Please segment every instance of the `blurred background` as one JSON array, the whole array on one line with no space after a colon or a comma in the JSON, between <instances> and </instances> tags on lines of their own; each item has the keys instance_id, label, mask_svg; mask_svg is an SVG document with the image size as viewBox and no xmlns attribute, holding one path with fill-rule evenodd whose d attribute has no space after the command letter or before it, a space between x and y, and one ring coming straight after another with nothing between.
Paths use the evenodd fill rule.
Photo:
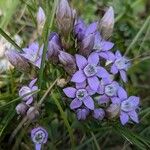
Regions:
<instances>
[{"instance_id":1,"label":"blurred background","mask_svg":"<svg viewBox=\"0 0 150 150\"><path fill-rule=\"evenodd\" d=\"M78 146L77 144L76 149L85 149L89 150L93 149L112 150L132 150L143 149L147 150L150 149L147 142L150 138L150 0L75 0L70 0L71 5L77 10L79 16L81 16L88 23L100 19L103 15L108 6L113 6L115 11L115 25L113 35L111 39L116 45L116 47L124 54L126 51L128 59L129 57L132 61L132 66L128 73L129 83L125 86L128 90L129 94L140 96L141 100L140 120L140 124L136 125L129 125L125 128L120 126L116 127L104 123L100 124L95 122L89 122L87 123L78 121L73 119L74 117L68 109L64 110L74 131L74 135L77 140ZM18 88L26 81L21 73L15 70L7 60L4 55L5 50L12 48L12 45L0 35L0 150L11 149L18 150L26 150L33 149L33 145L30 139L30 127L22 129L20 133L15 138L15 140L11 147L7 145L10 136L12 132L17 126L20 120L17 116L15 111L15 107L18 102L17 98L18 96ZM39 4L44 8L46 8L47 2L46 0L0 0L0 26L16 43L22 47L27 46L27 44L35 39L35 34L36 26L35 19ZM70 149L68 139L69 138L67 132L56 105L52 102L46 102L46 112L42 112L43 116L40 118L39 122L48 129L49 135L49 139L48 143L45 147L45 149ZM53 0L49 0L51 10L53 6ZM56 30L55 21L52 30ZM95 142L100 145L96 147ZM85 128L86 123L89 127ZM56 74L52 72L53 76Z\"/></svg>"}]
</instances>

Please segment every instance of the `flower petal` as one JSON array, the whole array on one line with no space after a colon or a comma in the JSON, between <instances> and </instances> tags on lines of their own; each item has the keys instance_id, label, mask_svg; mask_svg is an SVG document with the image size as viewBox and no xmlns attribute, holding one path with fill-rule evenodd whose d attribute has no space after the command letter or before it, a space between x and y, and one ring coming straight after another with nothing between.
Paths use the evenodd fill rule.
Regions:
<instances>
[{"instance_id":1,"label":"flower petal","mask_svg":"<svg viewBox=\"0 0 150 150\"><path fill-rule=\"evenodd\" d=\"M33 101L33 97L30 97L25 103L28 105L30 105Z\"/></svg>"},{"instance_id":2,"label":"flower petal","mask_svg":"<svg viewBox=\"0 0 150 150\"><path fill-rule=\"evenodd\" d=\"M109 79L109 73L106 71L107 70L102 67L97 67L97 76L100 78L107 78L108 77Z\"/></svg>"},{"instance_id":3,"label":"flower petal","mask_svg":"<svg viewBox=\"0 0 150 150\"><path fill-rule=\"evenodd\" d=\"M102 41L101 43L102 49L103 51L107 51L113 48L114 44L114 43L106 41Z\"/></svg>"},{"instance_id":4,"label":"flower petal","mask_svg":"<svg viewBox=\"0 0 150 150\"><path fill-rule=\"evenodd\" d=\"M131 105L136 109L137 108L139 104L140 98L135 96L130 96L128 99Z\"/></svg>"},{"instance_id":5,"label":"flower petal","mask_svg":"<svg viewBox=\"0 0 150 150\"><path fill-rule=\"evenodd\" d=\"M117 97L112 97L111 100L113 104L120 104L121 102L121 100Z\"/></svg>"},{"instance_id":6,"label":"flower petal","mask_svg":"<svg viewBox=\"0 0 150 150\"><path fill-rule=\"evenodd\" d=\"M81 83L85 81L86 80L86 76L84 74L82 70L80 70L76 72L73 76L71 80L72 82Z\"/></svg>"},{"instance_id":7,"label":"flower petal","mask_svg":"<svg viewBox=\"0 0 150 150\"><path fill-rule=\"evenodd\" d=\"M120 70L120 74L123 81L126 82L127 82L127 76L125 71L124 70Z\"/></svg>"},{"instance_id":8,"label":"flower petal","mask_svg":"<svg viewBox=\"0 0 150 150\"><path fill-rule=\"evenodd\" d=\"M132 111L128 113L129 116L134 122L139 123L138 113L137 115L136 111Z\"/></svg>"},{"instance_id":9,"label":"flower petal","mask_svg":"<svg viewBox=\"0 0 150 150\"><path fill-rule=\"evenodd\" d=\"M106 52L108 59L106 60L113 61L115 60L115 55L110 51L108 51Z\"/></svg>"},{"instance_id":10,"label":"flower petal","mask_svg":"<svg viewBox=\"0 0 150 150\"><path fill-rule=\"evenodd\" d=\"M97 92L93 90L92 90L89 85L88 87L87 85L86 89L89 95L93 95Z\"/></svg>"},{"instance_id":11,"label":"flower petal","mask_svg":"<svg viewBox=\"0 0 150 150\"><path fill-rule=\"evenodd\" d=\"M129 121L129 117L128 114L127 114L123 112L121 112L120 117L121 124L124 125Z\"/></svg>"},{"instance_id":12,"label":"flower petal","mask_svg":"<svg viewBox=\"0 0 150 150\"><path fill-rule=\"evenodd\" d=\"M84 105L88 108L92 110L94 110L94 103L93 99L89 96L87 97L83 100Z\"/></svg>"},{"instance_id":13,"label":"flower petal","mask_svg":"<svg viewBox=\"0 0 150 150\"><path fill-rule=\"evenodd\" d=\"M95 91L97 91L99 85L99 81L97 77L93 76L95 77L89 77L88 79L88 83L91 89Z\"/></svg>"},{"instance_id":14,"label":"flower petal","mask_svg":"<svg viewBox=\"0 0 150 150\"><path fill-rule=\"evenodd\" d=\"M87 35L95 33L96 34L95 32L97 31L97 27L98 23L96 22L94 22L90 24L87 28L85 34L85 36L89 36Z\"/></svg>"},{"instance_id":15,"label":"flower petal","mask_svg":"<svg viewBox=\"0 0 150 150\"><path fill-rule=\"evenodd\" d=\"M85 81L81 83L76 83L76 89L84 89L86 86L86 81Z\"/></svg>"},{"instance_id":16,"label":"flower petal","mask_svg":"<svg viewBox=\"0 0 150 150\"><path fill-rule=\"evenodd\" d=\"M76 99L73 100L70 104L70 108L73 109L79 108L82 104L82 101L81 101L76 98Z\"/></svg>"},{"instance_id":17,"label":"flower petal","mask_svg":"<svg viewBox=\"0 0 150 150\"><path fill-rule=\"evenodd\" d=\"M97 65L99 61L99 55L97 53L93 52L93 54L92 52L88 58L88 63L91 64Z\"/></svg>"},{"instance_id":18,"label":"flower petal","mask_svg":"<svg viewBox=\"0 0 150 150\"><path fill-rule=\"evenodd\" d=\"M99 105L108 103L109 101L109 97L105 95L101 95L99 99L98 98L98 103Z\"/></svg>"},{"instance_id":19,"label":"flower petal","mask_svg":"<svg viewBox=\"0 0 150 150\"><path fill-rule=\"evenodd\" d=\"M120 99L120 100L124 100L127 99L127 92L120 86L118 90L118 95Z\"/></svg>"},{"instance_id":20,"label":"flower petal","mask_svg":"<svg viewBox=\"0 0 150 150\"><path fill-rule=\"evenodd\" d=\"M75 95L77 90L75 88L71 87L66 87L68 88L64 88L63 91L66 95L67 97L71 98L75 98Z\"/></svg>"},{"instance_id":21,"label":"flower petal","mask_svg":"<svg viewBox=\"0 0 150 150\"><path fill-rule=\"evenodd\" d=\"M114 63L111 67L111 73L113 74L117 74L118 72L118 70L115 64Z\"/></svg>"},{"instance_id":22,"label":"flower petal","mask_svg":"<svg viewBox=\"0 0 150 150\"><path fill-rule=\"evenodd\" d=\"M83 69L87 64L87 62L86 58L81 55L76 54L75 56L76 58L76 62L79 69Z\"/></svg>"},{"instance_id":23,"label":"flower petal","mask_svg":"<svg viewBox=\"0 0 150 150\"><path fill-rule=\"evenodd\" d=\"M30 89L33 85L34 87L35 82L36 84L37 79L38 78L34 79L29 83L29 84Z\"/></svg>"},{"instance_id":24,"label":"flower petal","mask_svg":"<svg viewBox=\"0 0 150 150\"><path fill-rule=\"evenodd\" d=\"M117 50L115 54L115 55L117 59L122 57L121 53L119 53L121 52Z\"/></svg>"}]
</instances>

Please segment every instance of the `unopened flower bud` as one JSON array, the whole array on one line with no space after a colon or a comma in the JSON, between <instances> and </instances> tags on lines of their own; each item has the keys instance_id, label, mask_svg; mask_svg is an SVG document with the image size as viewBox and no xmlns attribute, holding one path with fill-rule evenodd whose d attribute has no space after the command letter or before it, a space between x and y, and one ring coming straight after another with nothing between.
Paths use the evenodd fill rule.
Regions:
<instances>
[{"instance_id":1,"label":"unopened flower bud","mask_svg":"<svg viewBox=\"0 0 150 150\"><path fill-rule=\"evenodd\" d=\"M29 72L30 70L30 66L27 60L22 56L21 55L20 53L15 50L7 50L5 53L6 56L10 63L19 70L23 72Z\"/></svg>"},{"instance_id":2,"label":"unopened flower bud","mask_svg":"<svg viewBox=\"0 0 150 150\"><path fill-rule=\"evenodd\" d=\"M37 23L38 27L38 31L41 35L46 19L46 17L44 11L41 7L39 7L37 15Z\"/></svg>"},{"instance_id":3,"label":"unopened flower bud","mask_svg":"<svg viewBox=\"0 0 150 150\"><path fill-rule=\"evenodd\" d=\"M109 7L109 8L104 15L100 22L100 30L101 34L104 39L108 39L112 34L114 26L114 21L115 23L114 18L114 12L113 7Z\"/></svg>"},{"instance_id":4,"label":"unopened flower bud","mask_svg":"<svg viewBox=\"0 0 150 150\"><path fill-rule=\"evenodd\" d=\"M15 110L16 109L17 114L21 115L25 115L28 108L28 106L24 103L20 103L16 106Z\"/></svg>"},{"instance_id":5,"label":"unopened flower bud","mask_svg":"<svg viewBox=\"0 0 150 150\"><path fill-rule=\"evenodd\" d=\"M60 30L63 35L64 36L68 36L68 35L73 28L73 27L75 12L69 5L68 1L66 0L60 0L60 4L59 2L56 13L56 18L59 30Z\"/></svg>"},{"instance_id":6,"label":"unopened flower bud","mask_svg":"<svg viewBox=\"0 0 150 150\"><path fill-rule=\"evenodd\" d=\"M30 107L27 112L27 118L32 121L36 119L39 115L39 111L34 107Z\"/></svg>"},{"instance_id":7,"label":"unopened flower bud","mask_svg":"<svg viewBox=\"0 0 150 150\"><path fill-rule=\"evenodd\" d=\"M87 117L89 113L89 110L87 109L78 109L76 113L78 120L85 120Z\"/></svg>"},{"instance_id":8,"label":"unopened flower bud","mask_svg":"<svg viewBox=\"0 0 150 150\"><path fill-rule=\"evenodd\" d=\"M59 52L62 48L61 49L61 44L60 39L57 33L53 32L50 34L48 46L47 56L48 60L53 61L51 62L57 63L58 61L58 56Z\"/></svg>"},{"instance_id":9,"label":"unopened flower bud","mask_svg":"<svg viewBox=\"0 0 150 150\"><path fill-rule=\"evenodd\" d=\"M105 115L105 111L103 109L99 108L100 109L95 109L93 113L93 117L98 120L102 120L103 119Z\"/></svg>"},{"instance_id":10,"label":"unopened flower bud","mask_svg":"<svg viewBox=\"0 0 150 150\"><path fill-rule=\"evenodd\" d=\"M74 57L70 54L63 51L60 51L60 53L58 57L59 57L59 60L61 64L62 64L64 68L69 74L73 74L76 70L76 65Z\"/></svg>"},{"instance_id":11,"label":"unopened flower bud","mask_svg":"<svg viewBox=\"0 0 150 150\"><path fill-rule=\"evenodd\" d=\"M111 119L114 118L119 115L120 107L120 105L118 104L111 104L107 109L106 111L107 117Z\"/></svg>"}]
</instances>

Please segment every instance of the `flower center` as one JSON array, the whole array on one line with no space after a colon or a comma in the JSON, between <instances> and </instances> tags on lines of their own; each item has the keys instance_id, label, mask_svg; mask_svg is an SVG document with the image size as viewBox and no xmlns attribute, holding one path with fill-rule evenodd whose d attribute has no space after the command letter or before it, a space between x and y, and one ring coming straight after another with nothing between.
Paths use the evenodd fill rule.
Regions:
<instances>
[{"instance_id":1,"label":"flower center","mask_svg":"<svg viewBox=\"0 0 150 150\"><path fill-rule=\"evenodd\" d=\"M115 62L115 66L116 65L118 69L125 69L129 67L129 62L128 64L129 61L125 58L119 58L121 59L117 59Z\"/></svg>"},{"instance_id":2,"label":"flower center","mask_svg":"<svg viewBox=\"0 0 150 150\"><path fill-rule=\"evenodd\" d=\"M96 66L89 64L84 68L84 72L87 77L89 77L93 76L97 73L97 69Z\"/></svg>"},{"instance_id":3,"label":"flower center","mask_svg":"<svg viewBox=\"0 0 150 150\"><path fill-rule=\"evenodd\" d=\"M98 52L99 52L103 49L102 48L101 44L97 44L95 45L94 45L93 49L97 51Z\"/></svg>"},{"instance_id":4,"label":"flower center","mask_svg":"<svg viewBox=\"0 0 150 150\"><path fill-rule=\"evenodd\" d=\"M84 89L80 89L76 92L76 96L79 100L83 100L88 94L86 90Z\"/></svg>"},{"instance_id":5,"label":"flower center","mask_svg":"<svg viewBox=\"0 0 150 150\"><path fill-rule=\"evenodd\" d=\"M121 105L121 110L126 111L124 112L128 112L134 110L134 108L130 102L129 100L126 100L122 102Z\"/></svg>"},{"instance_id":6,"label":"flower center","mask_svg":"<svg viewBox=\"0 0 150 150\"><path fill-rule=\"evenodd\" d=\"M105 88L105 93L109 96L115 96L117 91L116 87L113 85L107 85Z\"/></svg>"},{"instance_id":7,"label":"flower center","mask_svg":"<svg viewBox=\"0 0 150 150\"><path fill-rule=\"evenodd\" d=\"M43 131L40 131L36 132L34 137L33 140L36 144L37 143L42 144L45 138L45 133Z\"/></svg>"}]
</instances>

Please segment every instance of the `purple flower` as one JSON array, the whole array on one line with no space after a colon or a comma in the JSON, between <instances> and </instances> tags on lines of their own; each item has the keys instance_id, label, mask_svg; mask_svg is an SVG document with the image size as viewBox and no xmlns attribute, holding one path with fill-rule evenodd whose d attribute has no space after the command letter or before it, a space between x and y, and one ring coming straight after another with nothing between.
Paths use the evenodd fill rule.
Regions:
<instances>
[{"instance_id":1,"label":"purple flower","mask_svg":"<svg viewBox=\"0 0 150 150\"><path fill-rule=\"evenodd\" d=\"M76 62L79 69L73 76L71 80L73 82L77 83L81 83L85 81L86 80L87 80L89 85L91 89L97 91L99 85L99 81L98 77L101 78L107 78L109 77L109 73L102 67L98 66L99 60L99 55L98 57L97 53L91 53L89 57L88 56L88 60L84 57L80 55L76 55Z\"/></svg>"},{"instance_id":2,"label":"purple flower","mask_svg":"<svg viewBox=\"0 0 150 150\"><path fill-rule=\"evenodd\" d=\"M99 32L97 32L95 36L95 40L93 50L95 50L99 55L101 57L107 60L111 60L116 58L115 57L114 55L110 50L113 48L114 44L112 42L106 41L102 39Z\"/></svg>"},{"instance_id":3,"label":"purple flower","mask_svg":"<svg viewBox=\"0 0 150 150\"><path fill-rule=\"evenodd\" d=\"M60 63L62 64L67 73L71 74L72 75L76 70L76 65L74 57L70 54L66 52L62 51L60 51L59 55L58 55Z\"/></svg>"},{"instance_id":4,"label":"purple flower","mask_svg":"<svg viewBox=\"0 0 150 150\"><path fill-rule=\"evenodd\" d=\"M122 54L118 51L116 51L115 55L115 59L112 59L113 65L111 67L111 73L114 74L118 74L116 73L120 72L121 77L124 82L127 82L127 77L126 72L130 66L130 63L128 59L121 55Z\"/></svg>"},{"instance_id":5,"label":"purple flower","mask_svg":"<svg viewBox=\"0 0 150 150\"><path fill-rule=\"evenodd\" d=\"M43 144L47 142L48 137L48 133L45 129L41 127L36 127L38 128L34 128L31 132L31 136L32 140L35 144Z\"/></svg>"},{"instance_id":6,"label":"purple flower","mask_svg":"<svg viewBox=\"0 0 150 150\"><path fill-rule=\"evenodd\" d=\"M112 34L114 26L115 21L114 16L114 12L113 7L109 7L109 8L104 15L100 22L100 31L102 35L102 36L104 39L108 39Z\"/></svg>"},{"instance_id":7,"label":"purple flower","mask_svg":"<svg viewBox=\"0 0 150 150\"><path fill-rule=\"evenodd\" d=\"M47 55L47 59L56 63L57 61L58 63L58 57L59 51L63 50L62 49L61 46L61 42L58 34L54 32L53 31L50 35L49 39L48 48Z\"/></svg>"},{"instance_id":8,"label":"purple flower","mask_svg":"<svg viewBox=\"0 0 150 150\"><path fill-rule=\"evenodd\" d=\"M22 57L23 56L31 62L31 63L39 68L40 68L41 64L42 55L43 51L43 46L40 48L38 43L37 42L33 42L35 43L30 44L28 48L23 48L24 53L22 53Z\"/></svg>"},{"instance_id":9,"label":"purple flower","mask_svg":"<svg viewBox=\"0 0 150 150\"><path fill-rule=\"evenodd\" d=\"M36 109L38 108L36 108L32 106L32 107L29 108L27 112L27 118L31 121L33 121L38 118L39 114L40 115L38 110Z\"/></svg>"},{"instance_id":10,"label":"purple flower","mask_svg":"<svg viewBox=\"0 0 150 150\"><path fill-rule=\"evenodd\" d=\"M72 109L76 109L82 106L83 103L85 107L91 110L94 110L94 102L91 96L92 95L95 93L88 85L86 88L86 83L84 82L85 83L77 84L76 83L76 88L70 87L66 87L68 88L63 89L64 93L70 98L73 98L72 103L71 101L70 108Z\"/></svg>"},{"instance_id":11,"label":"purple flower","mask_svg":"<svg viewBox=\"0 0 150 150\"><path fill-rule=\"evenodd\" d=\"M87 117L89 113L89 110L85 108L80 108L82 109L77 109L76 113L78 120L85 120Z\"/></svg>"},{"instance_id":12,"label":"purple flower","mask_svg":"<svg viewBox=\"0 0 150 150\"><path fill-rule=\"evenodd\" d=\"M46 19L46 17L44 11L41 7L39 7L37 15L37 20L38 26L42 26L43 27L45 23Z\"/></svg>"},{"instance_id":13,"label":"purple flower","mask_svg":"<svg viewBox=\"0 0 150 150\"><path fill-rule=\"evenodd\" d=\"M101 108L96 108L98 109L94 109L93 113L93 117L98 120L102 120L103 119L105 115L105 111Z\"/></svg>"},{"instance_id":14,"label":"purple flower","mask_svg":"<svg viewBox=\"0 0 150 150\"><path fill-rule=\"evenodd\" d=\"M119 87L118 93L118 97L116 97L112 98L112 103L115 104L120 104L120 120L123 125L125 125L129 120L130 119L137 123L139 122L138 115L136 111L139 107L139 97L134 96L130 96L128 99L127 94L127 92L121 87Z\"/></svg>"},{"instance_id":15,"label":"purple flower","mask_svg":"<svg viewBox=\"0 0 150 150\"><path fill-rule=\"evenodd\" d=\"M28 108L28 106L24 103L20 103L16 106L15 110L16 109L17 114L21 115L25 115Z\"/></svg>"},{"instance_id":16,"label":"purple flower","mask_svg":"<svg viewBox=\"0 0 150 150\"><path fill-rule=\"evenodd\" d=\"M34 85L36 83L37 79L35 79L31 81L29 85L30 86L23 86L19 91L19 96L23 98L21 99L28 105L29 105L33 102L33 98L32 94L29 94L30 93L35 91L39 88L38 87ZM25 96L27 94L29 95Z\"/></svg>"},{"instance_id":17,"label":"purple flower","mask_svg":"<svg viewBox=\"0 0 150 150\"><path fill-rule=\"evenodd\" d=\"M7 50L5 53L6 56L10 63L19 70L25 72L29 72L30 70L30 66L27 59L26 60L23 56L22 57L20 53L15 50Z\"/></svg>"},{"instance_id":18,"label":"purple flower","mask_svg":"<svg viewBox=\"0 0 150 150\"><path fill-rule=\"evenodd\" d=\"M60 0L60 1L57 8L56 15L56 19L58 26L59 29L64 36L68 36L68 35L73 28L74 19L75 15L75 11L71 8L67 0Z\"/></svg>"},{"instance_id":19,"label":"purple flower","mask_svg":"<svg viewBox=\"0 0 150 150\"><path fill-rule=\"evenodd\" d=\"M106 80L101 80L101 81L98 88L97 93L101 94L99 100L98 98L98 103L101 104L109 102L110 97L114 97L117 96L117 92L119 88L119 83L115 81L113 81L110 79Z\"/></svg>"},{"instance_id":20,"label":"purple flower","mask_svg":"<svg viewBox=\"0 0 150 150\"><path fill-rule=\"evenodd\" d=\"M85 34L86 26L83 20L79 18L75 21L74 30L75 38L76 36L78 41L82 41L83 38Z\"/></svg>"},{"instance_id":21,"label":"purple flower","mask_svg":"<svg viewBox=\"0 0 150 150\"><path fill-rule=\"evenodd\" d=\"M95 23L91 23L86 29L82 40L80 41L82 42L79 42L80 47L79 52L80 54L84 56L88 56L92 51L94 44L95 36L97 29L97 22L93 22Z\"/></svg>"}]
</instances>

